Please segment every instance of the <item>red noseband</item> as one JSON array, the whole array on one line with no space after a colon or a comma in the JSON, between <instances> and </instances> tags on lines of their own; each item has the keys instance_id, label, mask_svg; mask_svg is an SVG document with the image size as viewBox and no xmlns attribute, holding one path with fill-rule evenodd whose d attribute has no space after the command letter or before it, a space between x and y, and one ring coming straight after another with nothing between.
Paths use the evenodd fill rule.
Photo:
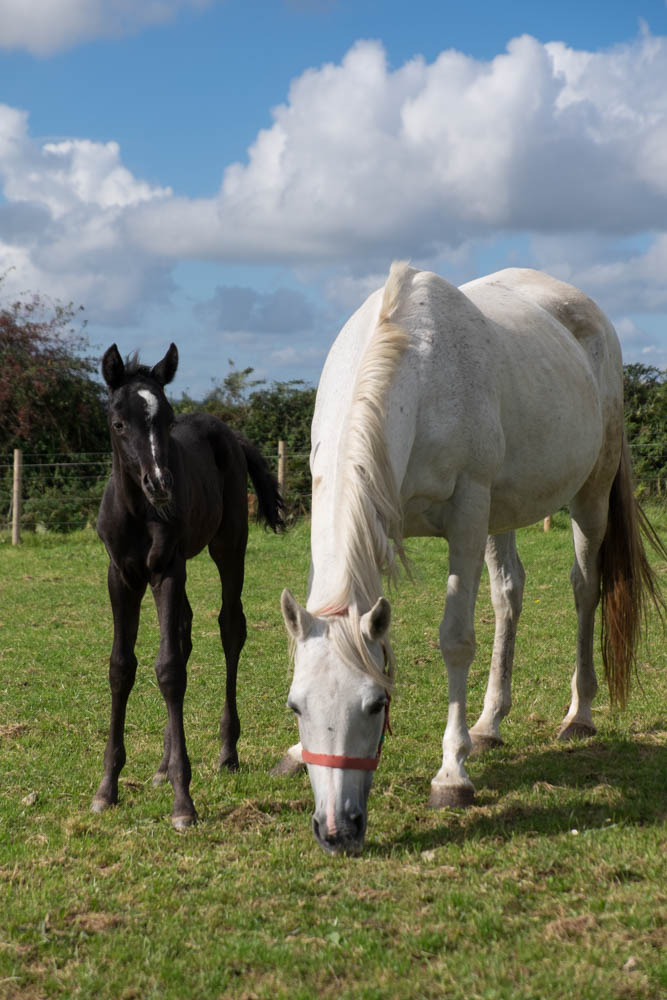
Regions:
<instances>
[{"instance_id":1,"label":"red noseband","mask_svg":"<svg viewBox=\"0 0 667 1000\"><path fill-rule=\"evenodd\" d=\"M313 753L302 747L302 759L304 763L343 769L374 771L378 766L386 733L392 734L389 718L389 710L391 698L387 694L384 722L376 756L365 758L340 755Z\"/></svg>"}]
</instances>

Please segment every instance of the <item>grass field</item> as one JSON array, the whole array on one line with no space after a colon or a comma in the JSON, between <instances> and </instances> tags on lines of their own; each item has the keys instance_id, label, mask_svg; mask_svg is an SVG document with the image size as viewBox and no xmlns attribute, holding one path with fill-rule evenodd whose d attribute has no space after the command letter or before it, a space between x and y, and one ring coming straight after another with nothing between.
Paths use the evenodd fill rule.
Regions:
<instances>
[{"instance_id":1,"label":"grass field","mask_svg":"<svg viewBox=\"0 0 667 1000\"><path fill-rule=\"evenodd\" d=\"M195 614L185 721L199 824L182 835L172 830L170 787L152 788L151 777L160 756L164 711L152 667L158 636L153 606L147 598L138 647L140 670L129 708L120 806L99 816L88 809L101 772L109 709L107 666L111 637L104 550L93 534L29 536L18 550L0 542L0 999L5 1000L77 997L99 1000L216 1000L220 998L457 998L493 1000L660 998L667 995L664 826L667 784L666 639L654 617L628 711L611 714L602 684L596 708L597 738L564 746L553 739L568 701L576 629L568 578L571 551L568 522L561 513L549 535L536 526L518 536L527 579L515 668L514 707L504 726L505 748L469 761L478 801L471 810L428 811L429 782L438 768L448 695L437 640L444 590L446 547L436 540L414 540L407 548L419 575L415 583L404 582L392 599L398 670L390 736L371 792L366 850L360 858L328 857L318 848L310 832L311 792L306 776L272 779L268 772L297 734L285 702L291 676L278 596L286 584L303 600L308 562L308 524L302 523L282 538L253 529L248 550L245 601L249 632L240 674L241 770L235 775L216 773L217 726L222 704L223 676L217 627L218 591L213 564L204 556L190 563L188 592ZM471 675L470 722L481 706L494 628L485 578L477 607L478 655ZM664 539L667 513L651 515ZM667 566L655 564L665 581Z\"/></svg>"}]
</instances>

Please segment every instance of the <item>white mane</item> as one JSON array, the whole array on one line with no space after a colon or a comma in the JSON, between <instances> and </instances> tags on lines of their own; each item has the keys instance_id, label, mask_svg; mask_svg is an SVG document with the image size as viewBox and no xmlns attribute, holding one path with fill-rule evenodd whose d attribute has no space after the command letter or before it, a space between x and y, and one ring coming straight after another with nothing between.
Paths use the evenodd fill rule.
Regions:
<instances>
[{"instance_id":1,"label":"white mane","mask_svg":"<svg viewBox=\"0 0 667 1000\"><path fill-rule=\"evenodd\" d=\"M342 551L343 582L336 592L330 595L325 607L315 609L314 614L332 615L330 636L343 660L362 667L386 685L394 673L394 658L389 644L385 643L386 673L379 679L376 665L369 655L359 627L359 618L374 604L381 592L381 580L383 573L391 582L396 576L396 555L407 566L402 544L402 514L398 487L390 460L386 437L386 405L390 385L409 342L409 336L395 319L401 300L404 286L411 277L411 270L406 262L393 262L386 284L377 324L362 358L357 375L342 445L344 452L339 496L341 504L337 528Z\"/></svg>"}]
</instances>

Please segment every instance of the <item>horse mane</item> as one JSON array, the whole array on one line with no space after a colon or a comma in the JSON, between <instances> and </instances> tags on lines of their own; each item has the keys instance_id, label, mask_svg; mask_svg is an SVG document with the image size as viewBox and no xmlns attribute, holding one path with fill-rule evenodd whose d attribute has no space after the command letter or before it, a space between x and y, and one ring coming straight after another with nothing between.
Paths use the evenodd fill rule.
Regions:
<instances>
[{"instance_id":1,"label":"horse mane","mask_svg":"<svg viewBox=\"0 0 667 1000\"><path fill-rule=\"evenodd\" d=\"M328 599L325 607L314 610L315 614L331 616L330 637L342 659L349 664L361 666L385 687L389 687L393 677L395 660L389 643L385 642L385 672L381 674L369 653L360 629L360 616L372 607L381 591L381 576L386 576L390 584L396 579L398 558L409 573L402 537L402 513L398 486L391 463L386 436L387 397L392 380L409 343L409 336L396 319L405 287L414 274L408 262L393 262L385 287L377 323L361 360L355 383L343 438L344 453L339 491L340 501L337 533L341 540L343 565L342 584Z\"/></svg>"},{"instance_id":2,"label":"horse mane","mask_svg":"<svg viewBox=\"0 0 667 1000\"><path fill-rule=\"evenodd\" d=\"M140 362L138 350L126 358L125 367L125 376L127 380L138 376L149 377L152 371L151 367L145 365Z\"/></svg>"}]
</instances>

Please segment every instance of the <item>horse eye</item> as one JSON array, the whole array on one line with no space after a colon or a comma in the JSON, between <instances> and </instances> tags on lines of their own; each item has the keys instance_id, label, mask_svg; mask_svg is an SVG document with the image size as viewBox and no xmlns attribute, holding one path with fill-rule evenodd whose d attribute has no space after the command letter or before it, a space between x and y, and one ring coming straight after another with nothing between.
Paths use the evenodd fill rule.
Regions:
<instances>
[{"instance_id":1,"label":"horse eye","mask_svg":"<svg viewBox=\"0 0 667 1000\"><path fill-rule=\"evenodd\" d=\"M118 432L122 431L124 427L124 425L122 421L114 421L112 425L114 430Z\"/></svg>"},{"instance_id":2,"label":"horse eye","mask_svg":"<svg viewBox=\"0 0 667 1000\"><path fill-rule=\"evenodd\" d=\"M287 703L287 707L292 711L299 717L302 713L297 705L292 699L288 698Z\"/></svg>"},{"instance_id":3,"label":"horse eye","mask_svg":"<svg viewBox=\"0 0 667 1000\"><path fill-rule=\"evenodd\" d=\"M385 708L386 704L386 698L383 698L375 702L369 707L368 711L370 715L374 715L378 713Z\"/></svg>"}]
</instances>

